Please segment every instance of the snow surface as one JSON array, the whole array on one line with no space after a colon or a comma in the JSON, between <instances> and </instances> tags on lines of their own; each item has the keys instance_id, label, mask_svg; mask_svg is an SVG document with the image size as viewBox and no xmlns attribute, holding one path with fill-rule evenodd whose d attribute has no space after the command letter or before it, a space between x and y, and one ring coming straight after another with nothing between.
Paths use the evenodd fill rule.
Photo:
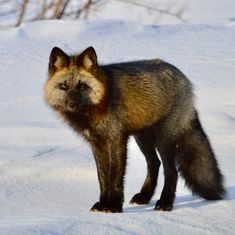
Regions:
<instances>
[{"instance_id":1,"label":"snow surface","mask_svg":"<svg viewBox=\"0 0 235 235\"><path fill-rule=\"evenodd\" d=\"M38 234L46 235L79 234L197 234L234 234L235 228L235 113L235 43L235 26L178 25L164 26L147 26L119 21L81 22L71 21L43 21L23 25L19 28L0 33L0 72L1 76L0 97L0 235L11 234L17 235ZM179 179L173 212L157 212L153 210L155 204L161 193L163 182L162 168L159 175L158 187L151 203L145 206L129 206L128 202L134 194L140 190L146 174L146 164L135 142L131 139L129 145L127 173L126 177L124 213L118 214L89 213L89 208L98 200L99 190L95 164L89 146L79 137L74 134L46 105L43 98L43 89L47 76L48 57L52 47L58 46L70 53L79 52L91 45L96 48L100 63L107 63L160 57L180 68L194 83L197 105L204 126L210 138L225 179L227 194L226 200L209 202L194 196L184 187L184 181Z\"/></svg>"}]
</instances>

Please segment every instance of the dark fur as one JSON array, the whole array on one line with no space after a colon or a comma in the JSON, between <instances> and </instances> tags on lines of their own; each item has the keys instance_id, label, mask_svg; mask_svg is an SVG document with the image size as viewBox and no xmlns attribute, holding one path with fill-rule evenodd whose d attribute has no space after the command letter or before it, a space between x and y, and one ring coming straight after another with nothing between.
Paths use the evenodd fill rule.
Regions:
<instances>
[{"instance_id":1,"label":"dark fur","mask_svg":"<svg viewBox=\"0 0 235 235\"><path fill-rule=\"evenodd\" d=\"M171 210L174 202L177 179L177 173L176 164L186 183L193 193L210 200L223 198L224 190L222 183L222 177L208 139L202 128L193 104L193 96L191 84L187 78L175 67L160 60L150 60L100 66L97 63L96 55L93 48L89 48L80 55L69 57L57 48L51 52L49 70L50 74L49 81L57 78L55 73L66 69L65 74L73 71L79 82L80 73L84 70L98 80L105 91L97 104L92 103L91 93L95 88L91 87L85 93L74 85L74 80L66 91L66 100L64 104L54 104L46 97L47 102L57 111L74 130L82 135L90 143L96 162L100 187L100 197L98 202L92 207L92 211L121 212L124 199L123 191L124 185L123 181L125 173L128 136L133 135L147 162L147 177L140 191L132 198L131 203L142 204L148 203L154 194L160 165L160 157L164 168L165 182L161 196L155 207L156 210ZM56 64L56 57L61 56L60 61ZM53 94L48 88L45 92ZM159 157L155 148L157 148L160 155Z\"/></svg>"}]
</instances>

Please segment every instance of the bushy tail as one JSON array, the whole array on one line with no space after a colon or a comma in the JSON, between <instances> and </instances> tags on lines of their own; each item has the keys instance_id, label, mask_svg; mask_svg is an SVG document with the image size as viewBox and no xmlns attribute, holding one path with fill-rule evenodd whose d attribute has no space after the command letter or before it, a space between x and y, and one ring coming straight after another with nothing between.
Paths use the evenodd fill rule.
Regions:
<instances>
[{"instance_id":1,"label":"bushy tail","mask_svg":"<svg viewBox=\"0 0 235 235\"><path fill-rule=\"evenodd\" d=\"M185 180L188 187L193 193L202 197L208 200L215 200L224 198L225 191L223 185L223 178L211 147L208 138L203 130L199 120L197 116L192 123L192 128L185 133L179 140L177 143L176 155L176 159L178 166L179 171Z\"/></svg>"}]
</instances>

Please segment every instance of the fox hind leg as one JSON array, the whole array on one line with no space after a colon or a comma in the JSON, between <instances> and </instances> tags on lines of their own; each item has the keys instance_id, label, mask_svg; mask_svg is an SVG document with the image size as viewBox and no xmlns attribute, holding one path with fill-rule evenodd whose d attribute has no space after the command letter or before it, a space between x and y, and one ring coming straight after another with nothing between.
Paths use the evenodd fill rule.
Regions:
<instances>
[{"instance_id":1,"label":"fox hind leg","mask_svg":"<svg viewBox=\"0 0 235 235\"><path fill-rule=\"evenodd\" d=\"M171 211L173 206L173 203L175 198L175 194L177 182L177 171L176 169L174 156L175 152L175 146L176 145L172 144L163 148L159 148L158 150L160 154L163 166L164 172L164 185L160 198L157 202L155 208L155 210L164 211Z\"/></svg>"},{"instance_id":2,"label":"fox hind leg","mask_svg":"<svg viewBox=\"0 0 235 235\"><path fill-rule=\"evenodd\" d=\"M154 142L151 134L151 130L145 129L139 132L135 135L135 139L141 151L145 157L146 158L147 166L147 175L144 183L139 193L135 194L131 200L130 203L135 204L148 204L152 197L154 193L157 182L158 175L160 164L155 148Z\"/></svg>"}]
</instances>

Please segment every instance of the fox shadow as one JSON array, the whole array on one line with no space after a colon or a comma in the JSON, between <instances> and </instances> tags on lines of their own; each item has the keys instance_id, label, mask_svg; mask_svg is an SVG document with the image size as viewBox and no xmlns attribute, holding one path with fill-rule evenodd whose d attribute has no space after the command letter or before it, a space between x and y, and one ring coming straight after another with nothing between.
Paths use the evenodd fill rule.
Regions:
<instances>
[{"instance_id":1,"label":"fox shadow","mask_svg":"<svg viewBox=\"0 0 235 235\"><path fill-rule=\"evenodd\" d=\"M175 198L173 209L174 210L185 208L198 208L206 206L211 204L215 204L219 202L218 200L213 201L209 201L194 195L182 195L184 196L179 196ZM149 204L145 205L140 205L132 206L124 208L124 212L130 213L139 212L145 212L152 211L155 206L156 202L156 200L152 200ZM231 186L231 187L226 188L226 194L224 199L222 200L229 201L235 200L235 186Z\"/></svg>"}]
</instances>

